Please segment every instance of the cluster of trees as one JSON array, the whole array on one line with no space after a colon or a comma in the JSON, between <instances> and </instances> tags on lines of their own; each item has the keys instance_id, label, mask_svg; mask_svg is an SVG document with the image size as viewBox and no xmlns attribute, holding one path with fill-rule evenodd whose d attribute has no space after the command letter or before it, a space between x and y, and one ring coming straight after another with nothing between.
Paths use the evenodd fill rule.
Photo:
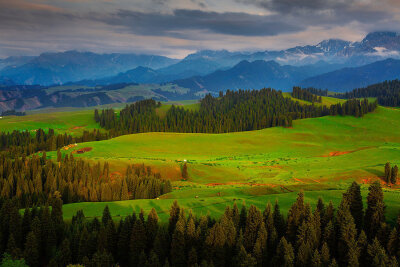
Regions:
<instances>
[{"instance_id":1,"label":"cluster of trees","mask_svg":"<svg viewBox=\"0 0 400 267\"><path fill-rule=\"evenodd\" d=\"M318 89L311 87L307 88L303 88L303 90L305 90L315 95L320 96L328 96L328 90L326 89Z\"/></svg>"},{"instance_id":2,"label":"cluster of trees","mask_svg":"<svg viewBox=\"0 0 400 267\"><path fill-rule=\"evenodd\" d=\"M367 198L367 207L364 211L360 186L354 182L344 195L336 211L331 202L326 205L320 198L314 211L309 204L304 203L304 194L300 192L296 201L291 207L286 218L282 215L278 202L273 205L267 204L265 210L261 211L253 205L248 208L244 205L239 209L235 202L234 207L227 206L220 219L215 220L207 216L197 217L190 212L187 214L175 201L170 210L169 223L160 223L155 208L146 216L142 210L138 216L134 213L123 219L117 224L113 221L107 206L101 219L88 220L80 210L69 223L64 223L62 215L62 199L53 198L51 212L48 206L40 208L26 209L22 216L13 201L5 201L0 210L0 253L7 253L7 258L18 259L23 258L29 266L66 266L70 264L82 264L86 266L152 266L303 266L398 266L400 255L399 217L398 224L394 227L385 221L385 207L382 190L379 183L375 183L370 186Z\"/></svg>"},{"instance_id":3,"label":"cluster of trees","mask_svg":"<svg viewBox=\"0 0 400 267\"><path fill-rule=\"evenodd\" d=\"M384 176L384 180L389 184L395 184L397 183L398 171L398 167L396 164L395 166L391 168L390 164L388 161L385 165Z\"/></svg>"},{"instance_id":4,"label":"cluster of trees","mask_svg":"<svg viewBox=\"0 0 400 267\"><path fill-rule=\"evenodd\" d=\"M324 106L304 105L283 96L281 92L270 89L248 90L229 91L217 98L207 94L201 101L199 111L193 111L180 107L172 106L166 113L165 117L157 116L156 109L160 104L153 100L144 100L125 107L118 116L112 108L100 111L95 110L95 120L100 123L101 127L108 129L111 136L147 132L178 132L201 133L221 133L254 130L277 126L292 127L292 120L306 118L319 117L327 115L346 115L361 116L367 112L371 111L376 107L376 103L369 104L367 100L350 100L343 104L338 104L330 108Z\"/></svg>"},{"instance_id":5,"label":"cluster of trees","mask_svg":"<svg viewBox=\"0 0 400 267\"><path fill-rule=\"evenodd\" d=\"M371 112L375 110L377 106L377 102L376 101L371 103L366 99L361 100L357 99L351 99L344 102L346 103L340 104L342 103L332 104L330 107L330 115L339 115L343 116L345 115L349 115L357 117L361 117L365 114Z\"/></svg>"},{"instance_id":6,"label":"cluster of trees","mask_svg":"<svg viewBox=\"0 0 400 267\"><path fill-rule=\"evenodd\" d=\"M0 132L0 151L6 151L8 155L13 157L19 155L29 155L41 151L53 151L70 144L84 142L105 140L109 138L108 133L103 133L99 130L95 129L92 132L84 131L81 137L75 137L71 135L63 134L55 134L54 129L49 129L47 133L42 129L38 129L32 132L33 131L18 131L14 130L13 132Z\"/></svg>"},{"instance_id":7,"label":"cluster of trees","mask_svg":"<svg viewBox=\"0 0 400 267\"><path fill-rule=\"evenodd\" d=\"M299 87L293 87L292 96L292 97L310 102L315 103L313 102L322 103L322 97L312 93L309 90L303 89Z\"/></svg>"},{"instance_id":8,"label":"cluster of trees","mask_svg":"<svg viewBox=\"0 0 400 267\"><path fill-rule=\"evenodd\" d=\"M18 112L15 110L6 110L8 111L3 111L1 114L1 116L12 116L10 115L19 116L25 116L26 114L26 112Z\"/></svg>"},{"instance_id":9,"label":"cluster of trees","mask_svg":"<svg viewBox=\"0 0 400 267\"><path fill-rule=\"evenodd\" d=\"M353 98L359 98L376 97L379 104L385 106L389 106L396 107L400 106L400 80L394 80L392 81L387 81L373 85L369 86L365 88L354 89L353 91L342 94L337 94L336 97L344 98L348 99Z\"/></svg>"},{"instance_id":10,"label":"cluster of trees","mask_svg":"<svg viewBox=\"0 0 400 267\"><path fill-rule=\"evenodd\" d=\"M133 165L128 167L125 175L118 173L110 173L109 165L106 161L102 167L99 163L92 165L81 159L75 159L72 154L63 158L59 154L57 162L47 159L45 151L41 157L34 155L29 158L24 157L10 158L0 154L0 198L5 199L14 199L20 207L30 207L33 205L42 205L48 202L51 197L58 194L64 203L68 203L86 201L110 201L136 199L148 199L155 198L172 190L170 181L162 179L159 173L153 172L150 167L142 165Z\"/></svg>"}]
</instances>

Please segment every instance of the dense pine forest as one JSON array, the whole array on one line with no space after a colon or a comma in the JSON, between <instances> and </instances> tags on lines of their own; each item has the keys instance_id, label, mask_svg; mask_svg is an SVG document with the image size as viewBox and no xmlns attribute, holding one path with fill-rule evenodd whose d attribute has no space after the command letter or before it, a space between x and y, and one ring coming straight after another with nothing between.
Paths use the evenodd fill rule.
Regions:
<instances>
[{"instance_id":1,"label":"dense pine forest","mask_svg":"<svg viewBox=\"0 0 400 267\"><path fill-rule=\"evenodd\" d=\"M0 252L9 263L25 263L31 266L66 266L73 263L88 266L190 266L365 266L397 266L400 258L400 216L396 225L389 225L384 218L385 206L382 189L379 183L370 184L367 200L367 206L364 210L359 184L354 182L344 194L340 205L335 209L331 202L326 204L320 198L314 210L309 204L304 202L304 194L300 192L296 201L291 207L286 217L281 214L278 202L273 205L267 203L263 212L254 206L246 207L244 204L240 210L235 202L232 207L228 206L220 219L215 220L207 216L197 217L191 212L181 209L176 201L171 208L168 222L159 222L158 215L154 209L147 215L143 213L130 215L118 222L112 219L108 206L104 210L101 219L87 219L82 211L77 212L70 223L63 222L62 207L62 200L55 195L50 201L51 209L47 205L40 208L26 209L22 216L14 201L8 200L3 202L0 211Z\"/></svg>"},{"instance_id":2,"label":"dense pine forest","mask_svg":"<svg viewBox=\"0 0 400 267\"><path fill-rule=\"evenodd\" d=\"M42 129L39 128L32 133L31 131L0 132L0 151L5 151L6 154L13 157L17 155L29 155L41 151L53 151L70 144L84 142L105 140L109 138L108 133L103 133L96 129L91 132L87 131L83 132L82 136L77 137L65 134L55 134L54 129L49 129L47 133Z\"/></svg>"},{"instance_id":3,"label":"dense pine forest","mask_svg":"<svg viewBox=\"0 0 400 267\"><path fill-rule=\"evenodd\" d=\"M305 89L303 89L299 87L293 87L292 94L293 97L299 99L314 103L314 102L321 103L322 103L322 97L312 93L309 91Z\"/></svg>"},{"instance_id":4,"label":"dense pine forest","mask_svg":"<svg viewBox=\"0 0 400 267\"><path fill-rule=\"evenodd\" d=\"M117 173L110 173L109 166L107 162L102 166L98 163L92 166L87 162L81 159L74 159L73 155L62 157L59 152L57 163L45 158L47 157L45 151L41 157L35 155L30 158L9 158L0 154L0 198L5 199L13 199L17 203L19 207L30 207L34 205L43 205L49 201L54 195L58 195L62 199L64 203L69 203L87 201L95 202L100 201L110 201L136 199L151 199L170 192L172 188L169 180L165 180L161 178L160 174L153 172L150 167L142 165L133 165L128 167L125 174Z\"/></svg>"},{"instance_id":5,"label":"dense pine forest","mask_svg":"<svg viewBox=\"0 0 400 267\"><path fill-rule=\"evenodd\" d=\"M369 86L365 88L354 89L353 91L342 94L337 94L336 97L344 98L348 99L353 98L359 98L376 97L379 105L395 107L400 106L400 80L394 80L392 81L385 81L385 82Z\"/></svg>"},{"instance_id":6,"label":"dense pine forest","mask_svg":"<svg viewBox=\"0 0 400 267\"><path fill-rule=\"evenodd\" d=\"M342 104L338 104L330 107L311 105L303 105L298 102L283 96L281 92L270 89L250 90L227 91L225 95L220 94L220 97L206 96L200 101L200 111L191 111L173 105L167 112L165 117L161 117L156 114L156 110L161 104L153 100L143 100L125 107L118 116L112 108L100 111L96 110L94 115L96 122L100 122L100 126L108 130L112 136L127 134L147 132L173 132L196 133L222 133L254 130L277 126L292 127L292 120L297 119L319 117L329 115L351 115L359 117L376 109L376 103L370 103L366 100L350 100Z\"/></svg>"}]
</instances>

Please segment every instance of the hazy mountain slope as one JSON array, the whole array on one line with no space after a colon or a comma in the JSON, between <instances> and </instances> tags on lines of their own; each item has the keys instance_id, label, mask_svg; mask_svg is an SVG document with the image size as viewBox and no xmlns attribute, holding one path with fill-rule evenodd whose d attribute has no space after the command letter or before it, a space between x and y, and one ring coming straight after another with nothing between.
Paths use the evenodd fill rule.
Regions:
<instances>
[{"instance_id":1,"label":"hazy mountain slope","mask_svg":"<svg viewBox=\"0 0 400 267\"><path fill-rule=\"evenodd\" d=\"M117 74L139 66L146 66L156 68L164 67L176 62L176 60L161 56L128 54L98 54L87 52L68 51L61 53L45 53L20 66L14 67L7 67L0 72L0 76L6 77L19 84L40 84L44 85L61 84L72 81L77 81L85 79L95 79L112 76Z\"/></svg>"},{"instance_id":2,"label":"hazy mountain slope","mask_svg":"<svg viewBox=\"0 0 400 267\"><path fill-rule=\"evenodd\" d=\"M385 60L376 62L359 67L349 68L345 68L306 79L300 83L301 86L306 87L312 87L326 89L337 92L342 92L351 90L355 88L360 88L387 80L400 79L400 60L392 59L387 59Z\"/></svg>"}]
</instances>

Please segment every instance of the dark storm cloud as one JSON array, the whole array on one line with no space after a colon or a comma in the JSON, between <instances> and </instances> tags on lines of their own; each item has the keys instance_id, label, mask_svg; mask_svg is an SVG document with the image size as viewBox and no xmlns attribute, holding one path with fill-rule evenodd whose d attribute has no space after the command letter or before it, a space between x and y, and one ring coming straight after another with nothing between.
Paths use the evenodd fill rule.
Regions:
<instances>
[{"instance_id":1,"label":"dark storm cloud","mask_svg":"<svg viewBox=\"0 0 400 267\"><path fill-rule=\"evenodd\" d=\"M305 25L322 26L330 25L334 26L343 25L354 21L362 23L372 24L376 24L382 21L390 19L394 15L388 10L380 9L376 5L377 2L365 0L234 0L238 3L250 4L275 12L284 17L291 19L296 19L301 23Z\"/></svg>"},{"instance_id":2,"label":"dark storm cloud","mask_svg":"<svg viewBox=\"0 0 400 267\"><path fill-rule=\"evenodd\" d=\"M202 10L191 10L179 9L170 14L154 13L148 13L126 10L120 10L115 14L105 17L98 18L95 14L93 18L114 26L123 26L130 31L136 34L145 35L153 35L172 36L181 35L184 30L198 30L215 33L222 34L246 36L268 36L297 31L304 29L303 27L288 23L276 16L262 16L243 13L237 13L227 12L223 13L200 11Z\"/></svg>"}]
</instances>

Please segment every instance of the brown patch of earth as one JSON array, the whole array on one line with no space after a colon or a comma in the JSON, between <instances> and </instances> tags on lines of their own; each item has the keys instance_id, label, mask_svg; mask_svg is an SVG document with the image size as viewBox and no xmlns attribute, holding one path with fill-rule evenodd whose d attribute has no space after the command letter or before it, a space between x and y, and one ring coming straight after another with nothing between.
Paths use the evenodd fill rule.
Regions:
<instances>
[{"instance_id":1,"label":"brown patch of earth","mask_svg":"<svg viewBox=\"0 0 400 267\"><path fill-rule=\"evenodd\" d=\"M71 153L73 154L82 154L86 152L88 152L92 150L92 147L83 147L85 148L81 148L77 150L75 150Z\"/></svg>"},{"instance_id":2,"label":"brown patch of earth","mask_svg":"<svg viewBox=\"0 0 400 267\"><path fill-rule=\"evenodd\" d=\"M355 150L347 151L335 151L331 152L327 155L323 155L319 157L330 157L339 156L347 154L352 153L363 150L374 148L375 147L363 147Z\"/></svg>"},{"instance_id":3,"label":"brown patch of earth","mask_svg":"<svg viewBox=\"0 0 400 267\"><path fill-rule=\"evenodd\" d=\"M76 126L69 128L72 130L76 130L80 129L84 127L86 127L86 125L82 125L84 126Z\"/></svg>"}]
</instances>

